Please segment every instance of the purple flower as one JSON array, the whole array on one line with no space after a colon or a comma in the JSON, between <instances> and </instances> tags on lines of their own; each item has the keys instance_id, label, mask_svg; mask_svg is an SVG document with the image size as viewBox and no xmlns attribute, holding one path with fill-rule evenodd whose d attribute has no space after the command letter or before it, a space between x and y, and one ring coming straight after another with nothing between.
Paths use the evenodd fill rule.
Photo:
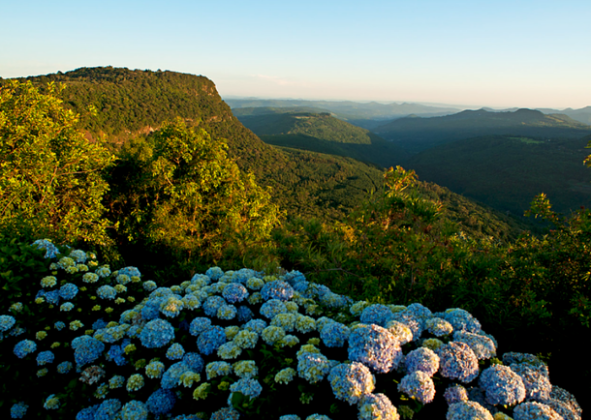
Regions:
<instances>
[{"instance_id":1,"label":"purple flower","mask_svg":"<svg viewBox=\"0 0 591 420\"><path fill-rule=\"evenodd\" d=\"M402 357L402 352L398 341L394 335L384 328L374 324L361 326L355 329L351 334L349 338L349 343L348 356L351 361L359 361L378 373L385 373L389 372L397 367Z\"/></svg>"},{"instance_id":2,"label":"purple flower","mask_svg":"<svg viewBox=\"0 0 591 420\"><path fill-rule=\"evenodd\" d=\"M509 367L500 365L493 365L483 371L480 376L479 383L480 387L486 392L486 401L492 405L514 405L524 400L526 395L525 388L519 375L512 371Z\"/></svg>"},{"instance_id":3,"label":"purple flower","mask_svg":"<svg viewBox=\"0 0 591 420\"><path fill-rule=\"evenodd\" d=\"M439 368L439 357L435 352L428 348L424 347L420 347L410 352L406 355L405 362L406 369L409 374L415 371L421 371L432 377L436 373Z\"/></svg>"},{"instance_id":4,"label":"purple flower","mask_svg":"<svg viewBox=\"0 0 591 420\"><path fill-rule=\"evenodd\" d=\"M460 342L451 342L438 348L436 352L440 358L440 372L443 377L450 379L456 379L464 383L468 383L475 379L479 373L478 359L472 350L467 344Z\"/></svg>"},{"instance_id":5,"label":"purple flower","mask_svg":"<svg viewBox=\"0 0 591 420\"><path fill-rule=\"evenodd\" d=\"M435 394L435 388L432 378L422 371L415 371L405 376L404 376L398 386L398 390L404 393L410 397L415 398L423 404L431 403L433 401Z\"/></svg>"}]
</instances>

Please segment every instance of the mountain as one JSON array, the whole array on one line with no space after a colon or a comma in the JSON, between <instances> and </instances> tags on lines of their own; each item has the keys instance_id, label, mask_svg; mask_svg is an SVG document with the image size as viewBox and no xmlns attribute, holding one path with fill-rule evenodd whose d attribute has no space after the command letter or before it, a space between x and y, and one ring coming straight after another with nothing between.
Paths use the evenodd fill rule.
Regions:
<instances>
[{"instance_id":1,"label":"mountain","mask_svg":"<svg viewBox=\"0 0 591 420\"><path fill-rule=\"evenodd\" d=\"M259 184L272 187L275 201L292 216L319 217L323 219L340 219L362 200L370 190L382 183L382 172L374 166L351 159L276 148L263 142L234 116L230 108L219 95L213 82L205 77L167 71L163 72L132 70L124 68L99 67L95 68L82 68L69 72L26 78L42 88L49 82L65 83L67 87L61 94L62 99L75 111L83 116L81 123L89 139L104 136L115 145L139 135L143 135L159 127L163 122L179 116L208 131L214 140L227 139L229 156L235 160L241 169L254 173ZM88 111L90 105L96 108L97 116L91 116Z\"/></svg>"},{"instance_id":2,"label":"mountain","mask_svg":"<svg viewBox=\"0 0 591 420\"><path fill-rule=\"evenodd\" d=\"M547 109L537 109L546 114L560 113L566 115L571 118L582 123L587 124L591 124L591 105L583 108L577 109L568 108L563 110Z\"/></svg>"},{"instance_id":3,"label":"mountain","mask_svg":"<svg viewBox=\"0 0 591 420\"><path fill-rule=\"evenodd\" d=\"M358 160L372 163L381 167L387 167L395 165L407 158L407 153L393 143L386 141L375 134L336 118L327 113L295 112L286 112L260 115L239 116L240 121L268 144L340 156L351 157Z\"/></svg>"},{"instance_id":4,"label":"mountain","mask_svg":"<svg viewBox=\"0 0 591 420\"><path fill-rule=\"evenodd\" d=\"M591 178L588 168L581 164L590 151L585 148L591 137L575 139L566 138L552 139L505 135L507 136L489 136L460 140L438 146L415 155L406 163L406 167L414 169L422 179L447 187L455 192L484 203L501 211L508 211L515 215L520 216L528 209L534 196L544 191L556 210L565 213L569 213L583 205L587 207L591 206Z\"/></svg>"},{"instance_id":5,"label":"mountain","mask_svg":"<svg viewBox=\"0 0 591 420\"><path fill-rule=\"evenodd\" d=\"M522 109L512 112L491 112L482 110L467 110L451 115L428 118L403 118L395 120L374 129L373 131L384 138L395 142L411 154L420 152L441 144L472 137L496 135L509 135L548 138L579 138L591 133L591 126L582 123L562 114L554 114L546 115L539 111L527 109Z\"/></svg>"},{"instance_id":6,"label":"mountain","mask_svg":"<svg viewBox=\"0 0 591 420\"><path fill-rule=\"evenodd\" d=\"M89 140L102 136L112 143L114 147L136 136L144 135L159 127L163 122L179 116L208 131L214 140L227 139L228 153L242 169L254 173L260 185L271 187L274 200L293 217L316 217L326 221L341 219L367 198L369 192L381 188L383 181L383 171L372 164L367 164L351 158L269 145L263 142L234 116L230 108L220 97L213 82L205 77L167 71L157 72L108 67L82 68L69 72L26 78L43 90L49 82L65 83L67 87L60 96L71 109L81 114L81 128L85 129ZM513 237L526 226L491 209L481 206L438 186L431 184L421 184L424 193L444 200L449 218L459 223L463 229L474 236L485 235ZM96 117L89 114L89 105L97 109ZM363 131L372 143L375 137ZM359 145L354 143L338 143L342 145Z\"/></svg>"},{"instance_id":7,"label":"mountain","mask_svg":"<svg viewBox=\"0 0 591 420\"><path fill-rule=\"evenodd\" d=\"M444 106L432 106L413 103L394 103L386 104L375 102L331 101L280 99L239 98L241 99L227 99L226 102L234 109L248 107L272 107L277 108L310 107L327 111L335 114L336 117L347 120L384 120L403 117L410 114L418 114L426 116L445 115L458 112L459 108Z\"/></svg>"}]
</instances>

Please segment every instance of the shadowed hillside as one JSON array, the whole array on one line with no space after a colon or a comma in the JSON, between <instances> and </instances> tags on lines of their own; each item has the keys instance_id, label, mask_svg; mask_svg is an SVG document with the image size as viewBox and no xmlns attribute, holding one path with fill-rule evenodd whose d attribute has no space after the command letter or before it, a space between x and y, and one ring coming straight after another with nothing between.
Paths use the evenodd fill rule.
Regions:
<instances>
[{"instance_id":1,"label":"shadowed hillside","mask_svg":"<svg viewBox=\"0 0 591 420\"><path fill-rule=\"evenodd\" d=\"M408 157L407 153L397 146L364 129L340 120L327 113L292 112L261 115L243 116L239 117L242 123L254 132L265 142L274 145L306 150L335 155L349 157L362 161L370 162L381 167L388 167L398 164Z\"/></svg>"},{"instance_id":2,"label":"shadowed hillside","mask_svg":"<svg viewBox=\"0 0 591 420\"><path fill-rule=\"evenodd\" d=\"M580 138L591 133L591 127L563 115L557 114L546 115L541 112L527 109L521 109L514 112L489 112L485 110L472 111L468 110L452 115L442 117L424 118L416 117L402 118L376 128L372 130L387 140L393 141L412 154L426 150L437 145L471 137L495 135L511 135L546 138Z\"/></svg>"},{"instance_id":3,"label":"shadowed hillside","mask_svg":"<svg viewBox=\"0 0 591 420\"><path fill-rule=\"evenodd\" d=\"M576 139L545 139L514 136L488 136L483 137L460 140L427 150L413 157L407 162L407 166L417 171L421 178L447 187L456 192L480 201L502 211L509 211L518 216L528 209L534 196L542 192L546 193L557 211L569 213L583 205L587 207L591 206L591 184L589 184L589 170L582 163L589 152L585 148L591 137Z\"/></svg>"}]
</instances>

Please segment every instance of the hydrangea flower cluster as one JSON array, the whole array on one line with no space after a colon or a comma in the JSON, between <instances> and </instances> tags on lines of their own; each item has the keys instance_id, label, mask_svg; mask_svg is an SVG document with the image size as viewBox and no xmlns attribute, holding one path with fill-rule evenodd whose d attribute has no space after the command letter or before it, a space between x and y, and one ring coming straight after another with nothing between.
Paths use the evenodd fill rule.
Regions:
<instances>
[{"instance_id":1,"label":"hydrangea flower cluster","mask_svg":"<svg viewBox=\"0 0 591 420\"><path fill-rule=\"evenodd\" d=\"M259 418L278 402L294 411L269 414L267 418L321 420L355 416L361 420L396 420L410 417L417 405L431 404L438 397L447 402L447 419L560 419L581 419L581 410L572 394L551 385L547 366L533 355L506 352L502 362L496 360L497 343L472 315L459 307L435 314L419 303L406 306L358 302L332 292L328 287L307 281L303 273L282 271L270 276L247 269L225 272L216 266L177 285L161 288L152 280L143 281L137 267L126 267L116 271L95 261L93 254L74 249L62 257L48 240L34 243L46 250L51 270L35 284L41 288L31 302L15 302L9 312L0 315L0 335L14 364L32 364L30 381L53 381L57 384L84 383L87 394L76 388L70 391L49 387L40 398L16 398L9 404L10 418L24 418L33 411L44 410L40 415L81 420L170 418L174 420ZM38 309L47 325L26 325L21 317L23 307ZM203 401L204 413L184 412L195 406L191 400ZM435 383L444 383L443 395L436 395ZM82 403L72 416L63 413Z\"/></svg>"}]
</instances>

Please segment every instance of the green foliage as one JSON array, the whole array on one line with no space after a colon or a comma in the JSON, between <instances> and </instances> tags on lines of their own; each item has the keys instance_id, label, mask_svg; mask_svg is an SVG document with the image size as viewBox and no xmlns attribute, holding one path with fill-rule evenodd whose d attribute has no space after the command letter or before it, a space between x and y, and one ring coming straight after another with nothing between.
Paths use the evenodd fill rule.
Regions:
<instances>
[{"instance_id":1,"label":"green foliage","mask_svg":"<svg viewBox=\"0 0 591 420\"><path fill-rule=\"evenodd\" d=\"M106 232L108 221L103 217L104 209L101 200L109 186L101 177L101 171L113 160L111 155L101 144L88 142L76 127L78 116L63 106L57 95L63 90L63 86L47 85L47 94L42 94L29 82L23 83L8 80L0 90L0 233L3 237L23 234L43 236L49 235L61 241L84 241L104 244L109 241Z\"/></svg>"},{"instance_id":2,"label":"green foliage","mask_svg":"<svg viewBox=\"0 0 591 420\"><path fill-rule=\"evenodd\" d=\"M268 237L270 231L278 222L280 214L276 205L270 204L270 193L256 184L253 175L242 173L234 162L227 157L225 142L213 141L205 130L189 128L180 117L144 139L138 139L124 146L120 154L120 159L109 176L113 191L110 199L113 215L121 224L121 233L129 242L150 244L174 250L182 255L207 255L211 258L219 258L225 248L231 245L247 247Z\"/></svg>"},{"instance_id":3,"label":"green foliage","mask_svg":"<svg viewBox=\"0 0 591 420\"><path fill-rule=\"evenodd\" d=\"M568 214L582 205L591 206L588 169L580 164L586 155L584 148L589 139L556 138L550 140L543 138L529 138L525 142L523 138L506 135L481 137L460 140L424 151L410 159L405 165L417 171L421 178L448 187L453 191L484 203L503 212L509 211L518 217L523 215L533 197L541 192L546 193L553 201L558 211Z\"/></svg>"},{"instance_id":4,"label":"green foliage","mask_svg":"<svg viewBox=\"0 0 591 420\"><path fill-rule=\"evenodd\" d=\"M410 117L398 119L376 128L373 131L388 140L394 140L400 146L412 154L418 153L435 146L463 139L482 136L503 135L547 138L564 138L577 139L589 134L591 127L560 114L545 115L538 111L526 109L521 109L514 112L489 112L485 110L472 111L468 110L455 114L441 117L423 118Z\"/></svg>"}]
</instances>

